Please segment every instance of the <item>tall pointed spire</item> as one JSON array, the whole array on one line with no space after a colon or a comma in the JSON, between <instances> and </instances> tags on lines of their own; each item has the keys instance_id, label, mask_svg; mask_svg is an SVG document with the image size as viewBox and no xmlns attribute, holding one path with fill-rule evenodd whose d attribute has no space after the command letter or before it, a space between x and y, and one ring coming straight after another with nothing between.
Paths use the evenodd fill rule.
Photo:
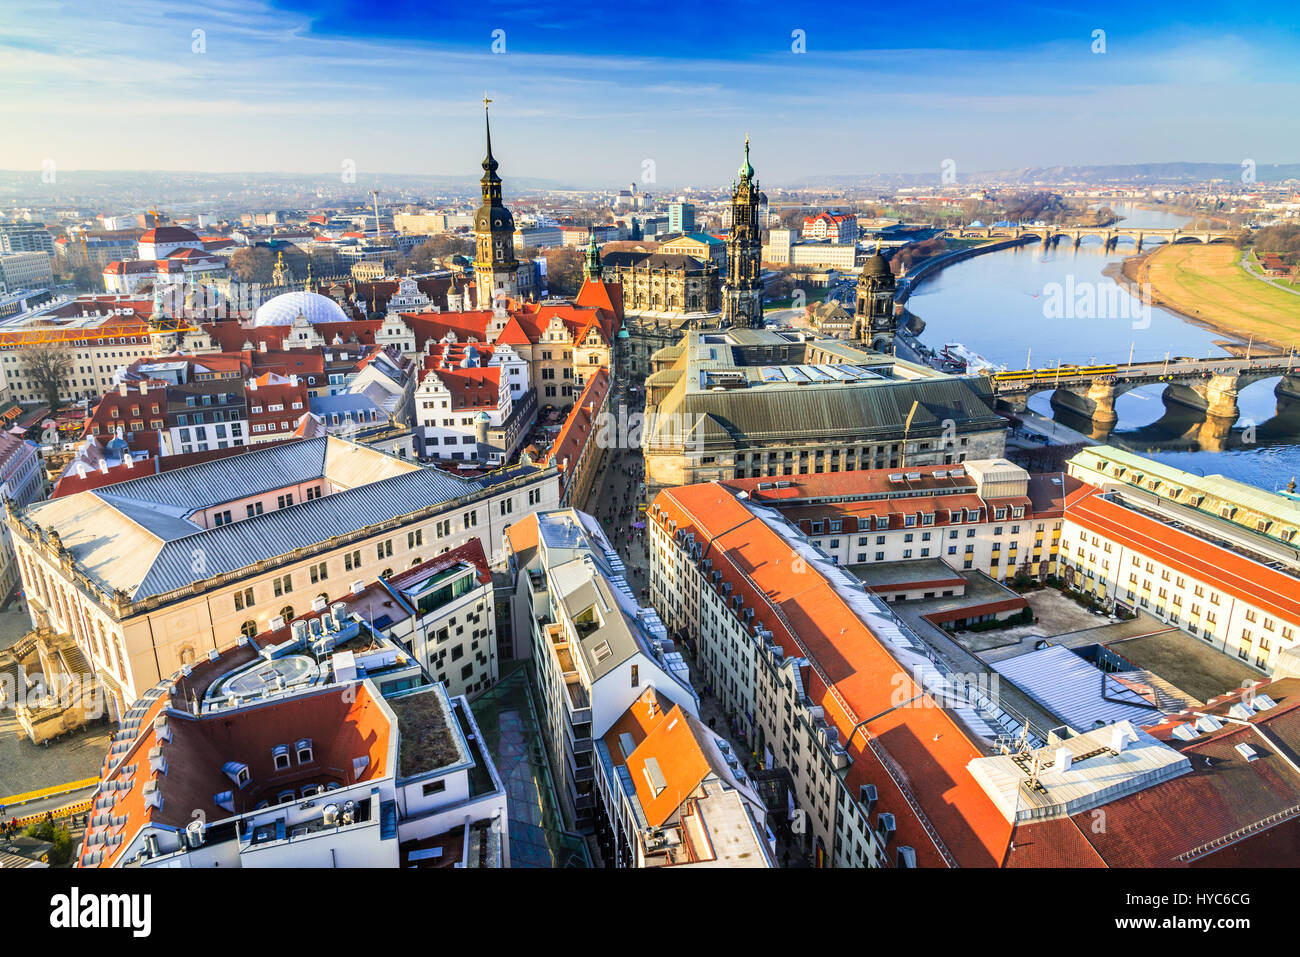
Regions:
<instances>
[{"instance_id":1,"label":"tall pointed spire","mask_svg":"<svg viewBox=\"0 0 1300 957\"><path fill-rule=\"evenodd\" d=\"M584 274L587 279L600 280L602 273L602 266L598 247L596 243L594 230L591 230L584 265Z\"/></svg>"},{"instance_id":2,"label":"tall pointed spire","mask_svg":"<svg viewBox=\"0 0 1300 957\"><path fill-rule=\"evenodd\" d=\"M497 180L496 172L498 164L492 154L490 130L490 124L489 105L492 101L485 94L483 101L485 112L486 156L482 164L485 173L484 180Z\"/></svg>"}]
</instances>

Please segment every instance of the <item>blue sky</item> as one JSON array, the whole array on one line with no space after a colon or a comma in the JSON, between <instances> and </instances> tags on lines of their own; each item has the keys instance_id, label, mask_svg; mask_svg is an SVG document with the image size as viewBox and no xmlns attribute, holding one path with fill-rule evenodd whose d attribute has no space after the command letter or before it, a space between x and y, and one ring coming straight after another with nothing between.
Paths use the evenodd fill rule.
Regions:
<instances>
[{"instance_id":1,"label":"blue sky","mask_svg":"<svg viewBox=\"0 0 1300 957\"><path fill-rule=\"evenodd\" d=\"M1300 125L1293 121L1300 85L1300 15L1279 4L1243 9L1227 3L974 4L681 2L466 3L246 0L186 5L162 0L103 3L0 0L0 169L36 169L51 158L63 169L177 169L336 172L347 159L365 171L474 174L481 156L481 100L485 88L493 99L494 139L502 173L601 186L641 179L648 160L663 186L714 185L730 180L749 132L760 177L773 185L815 175L937 170L949 158L961 172L1010 167L1186 160L1271 163L1300 161ZM1094 30L1105 30L1105 53L1092 52ZM803 31L806 53L793 52L793 31ZM504 53L492 52L494 31L504 31Z\"/></svg>"}]
</instances>

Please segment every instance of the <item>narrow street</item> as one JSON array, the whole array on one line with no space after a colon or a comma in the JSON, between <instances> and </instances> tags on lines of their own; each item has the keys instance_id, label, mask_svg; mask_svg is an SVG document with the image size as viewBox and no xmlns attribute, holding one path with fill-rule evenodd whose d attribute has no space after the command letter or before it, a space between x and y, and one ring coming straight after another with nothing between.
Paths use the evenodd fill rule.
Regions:
<instances>
[{"instance_id":1,"label":"narrow street","mask_svg":"<svg viewBox=\"0 0 1300 957\"><path fill-rule=\"evenodd\" d=\"M648 604L648 547L643 513L638 509L644 466L641 449L623 447L606 448L588 501L580 507L599 520L611 542L615 546L627 567L627 580L640 601ZM610 415L617 415L619 404L627 404L629 413L637 410L643 401L638 392L629 393L627 382L620 382L610 400Z\"/></svg>"}]
</instances>

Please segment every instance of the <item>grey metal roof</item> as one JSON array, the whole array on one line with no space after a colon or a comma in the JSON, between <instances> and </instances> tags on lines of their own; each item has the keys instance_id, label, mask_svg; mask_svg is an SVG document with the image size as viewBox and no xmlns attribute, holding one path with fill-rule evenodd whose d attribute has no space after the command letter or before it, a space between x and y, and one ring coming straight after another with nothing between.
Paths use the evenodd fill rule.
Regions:
<instances>
[{"instance_id":1,"label":"grey metal roof","mask_svg":"<svg viewBox=\"0 0 1300 957\"><path fill-rule=\"evenodd\" d=\"M335 439L321 438L256 449L247 453L43 502L28 509L26 518L56 530L67 548L93 578L136 599L173 591L200 580L227 573L432 506L540 470L526 467L471 481L434 469L418 467ZM319 477L340 479L342 487L334 493L207 530L188 517L198 509L303 483Z\"/></svg>"},{"instance_id":2,"label":"grey metal roof","mask_svg":"<svg viewBox=\"0 0 1300 957\"><path fill-rule=\"evenodd\" d=\"M339 536L477 491L480 484L431 469L421 469L283 508L279 510L166 542L133 598L162 593L186 586L196 580L231 571ZM201 555L204 573L196 574L193 567Z\"/></svg>"},{"instance_id":3,"label":"grey metal roof","mask_svg":"<svg viewBox=\"0 0 1300 957\"><path fill-rule=\"evenodd\" d=\"M992 664L994 669L1078 732L1090 732L1098 721L1108 724L1129 720L1137 727L1151 726L1163 719L1163 712L1143 703L1142 697L1097 668L1065 646L1055 645L1044 649Z\"/></svg>"},{"instance_id":4,"label":"grey metal roof","mask_svg":"<svg viewBox=\"0 0 1300 957\"><path fill-rule=\"evenodd\" d=\"M893 442L901 439L899 426L907 417L914 401L920 404L910 432L915 437L942 430L944 420L950 419L961 429L1002 430L1006 422L991 409L965 378L938 378L926 380L869 380L851 383L838 382L800 386L766 386L720 391L692 391L677 383L658 410L661 414L676 413L691 423L706 415L720 423L736 440L767 441L785 438L805 439L811 436L843 436L847 439L880 435Z\"/></svg>"},{"instance_id":5,"label":"grey metal roof","mask_svg":"<svg viewBox=\"0 0 1300 957\"><path fill-rule=\"evenodd\" d=\"M254 447L246 453L126 481L108 487L98 494L106 500L135 501L146 507L164 502L186 512L284 487L324 475L326 437L262 448Z\"/></svg>"}]
</instances>

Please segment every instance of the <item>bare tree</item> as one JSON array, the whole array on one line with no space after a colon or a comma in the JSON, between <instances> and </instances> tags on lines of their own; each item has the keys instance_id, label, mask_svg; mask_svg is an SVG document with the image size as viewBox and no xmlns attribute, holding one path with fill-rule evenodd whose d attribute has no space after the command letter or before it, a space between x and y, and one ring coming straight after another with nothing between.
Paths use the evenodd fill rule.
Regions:
<instances>
[{"instance_id":1,"label":"bare tree","mask_svg":"<svg viewBox=\"0 0 1300 957\"><path fill-rule=\"evenodd\" d=\"M19 353L19 360L25 367L26 372L36 386L44 395L52 412L58 410L60 403L60 394L71 374L73 367L71 350L65 345L54 342L29 345Z\"/></svg>"}]
</instances>

